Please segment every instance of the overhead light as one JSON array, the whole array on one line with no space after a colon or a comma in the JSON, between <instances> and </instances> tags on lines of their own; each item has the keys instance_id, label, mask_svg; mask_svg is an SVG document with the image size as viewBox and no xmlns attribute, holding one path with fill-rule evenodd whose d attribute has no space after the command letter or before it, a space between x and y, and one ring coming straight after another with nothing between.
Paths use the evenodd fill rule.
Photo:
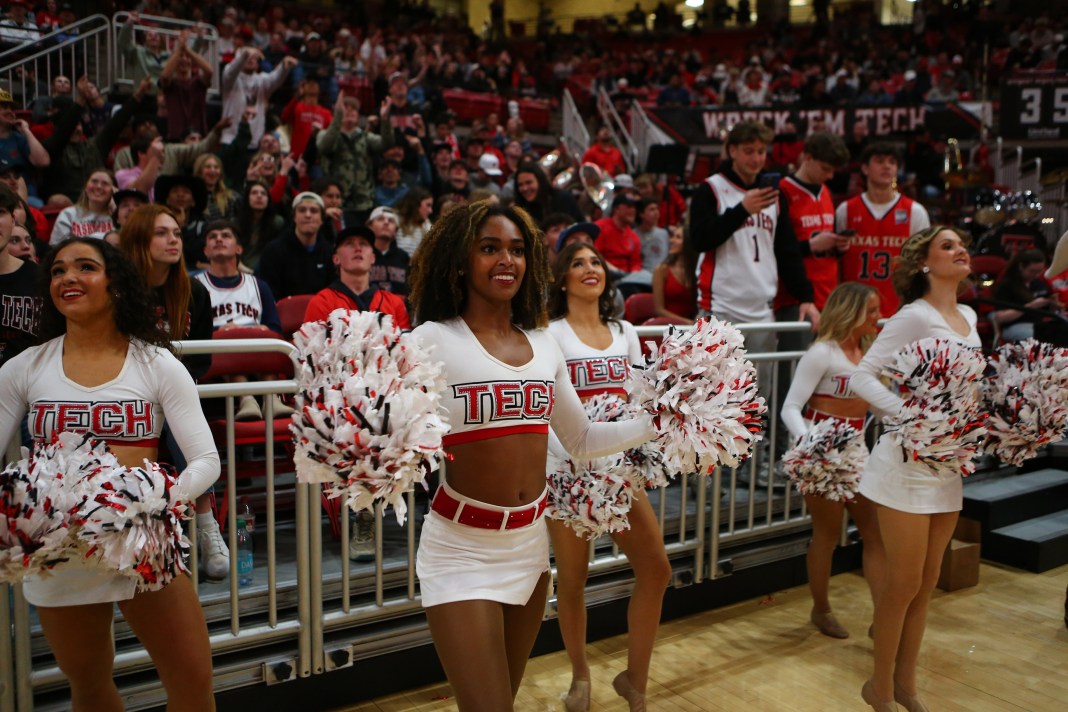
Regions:
<instances>
[{"instance_id":1,"label":"overhead light","mask_svg":"<svg viewBox=\"0 0 1068 712\"><path fill-rule=\"evenodd\" d=\"M696 8L702 7L704 4L704 0L685 0L685 4L687 7Z\"/></svg>"}]
</instances>

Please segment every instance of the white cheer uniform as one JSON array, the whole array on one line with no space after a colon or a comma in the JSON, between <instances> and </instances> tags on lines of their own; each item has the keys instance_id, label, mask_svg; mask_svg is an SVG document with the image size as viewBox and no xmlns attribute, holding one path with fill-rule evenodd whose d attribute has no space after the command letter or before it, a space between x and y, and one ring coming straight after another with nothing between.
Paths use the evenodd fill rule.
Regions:
<instances>
[{"instance_id":1,"label":"white cheer uniform","mask_svg":"<svg viewBox=\"0 0 1068 712\"><path fill-rule=\"evenodd\" d=\"M823 340L813 343L798 363L787 395L782 408L781 419L795 439L804 435L810 425L805 419L803 412L810 398L815 395L845 399L858 397L850 387L850 379L857 367L845 354L837 343Z\"/></svg>"},{"instance_id":2,"label":"white cheer uniform","mask_svg":"<svg viewBox=\"0 0 1068 712\"><path fill-rule=\"evenodd\" d=\"M639 339L633 325L625 321L613 321L608 324L612 337L612 343L605 349L596 349L582 342L565 318L550 321L548 331L556 341L565 357L569 378L580 398L585 399L599 394L608 393L627 399L628 395L625 387L631 363L641 364L643 360Z\"/></svg>"},{"instance_id":3,"label":"white cheer uniform","mask_svg":"<svg viewBox=\"0 0 1068 712\"><path fill-rule=\"evenodd\" d=\"M529 362L518 367L504 363L487 352L461 317L442 322L426 322L413 331L432 352L432 357L444 363L447 384L443 399L451 427L443 441L447 451L450 446L522 433L548 434L550 426L565 448L575 456L592 459L633 447L656 436L650 420L646 417L611 423L591 423L571 382L559 347L547 330L524 331L534 355ZM541 515L523 528L496 530L479 529L449 520L431 511L424 520L417 557L417 572L425 607L465 600L490 600L514 606L527 603L542 574L549 569L548 535ZM449 490L450 496L483 509L503 511L510 509L479 502ZM502 461L502 477L514 464Z\"/></svg>"},{"instance_id":4,"label":"white cheer uniform","mask_svg":"<svg viewBox=\"0 0 1068 712\"><path fill-rule=\"evenodd\" d=\"M183 499L190 501L206 490L219 476L220 460L199 402L196 387L186 369L170 352L132 339L122 369L113 380L88 388L68 379L64 371L62 359L65 337L61 336L19 354L0 369L0 438L6 443L16 436L24 417L28 414L30 432L36 441L50 441L56 431L83 433L115 445L156 447L165 416L188 463L176 485ZM27 577L23 587L27 599L37 606L56 607L125 600L133 597L137 585L131 578L82 564L80 560L58 565L46 578Z\"/></svg>"},{"instance_id":5,"label":"white cheer uniform","mask_svg":"<svg viewBox=\"0 0 1068 712\"><path fill-rule=\"evenodd\" d=\"M885 433L873 449L860 481L859 492L874 502L903 512L926 514L958 511L963 507L962 478L959 474L938 475L920 462L910 461L889 434ZM880 416L899 412L905 399L887 389L879 379L883 368L892 363L902 348L923 338L934 337L956 341L969 346L980 347L980 340L976 330L976 314L970 307L963 305L956 307L969 325L968 335L962 335L953 330L938 311L922 298L903 306L886 323L882 331L859 365L850 383L853 390L867 401Z\"/></svg>"}]
</instances>

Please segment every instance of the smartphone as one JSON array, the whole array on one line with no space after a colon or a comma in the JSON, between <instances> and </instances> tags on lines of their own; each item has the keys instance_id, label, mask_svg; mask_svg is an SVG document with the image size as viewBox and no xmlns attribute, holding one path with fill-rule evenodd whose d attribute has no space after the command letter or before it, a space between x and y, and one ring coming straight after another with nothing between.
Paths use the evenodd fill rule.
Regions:
<instances>
[{"instance_id":1,"label":"smartphone","mask_svg":"<svg viewBox=\"0 0 1068 712\"><path fill-rule=\"evenodd\" d=\"M778 190L781 178L781 174L776 172L768 172L760 175L758 179L758 187L763 188L770 188Z\"/></svg>"}]
</instances>

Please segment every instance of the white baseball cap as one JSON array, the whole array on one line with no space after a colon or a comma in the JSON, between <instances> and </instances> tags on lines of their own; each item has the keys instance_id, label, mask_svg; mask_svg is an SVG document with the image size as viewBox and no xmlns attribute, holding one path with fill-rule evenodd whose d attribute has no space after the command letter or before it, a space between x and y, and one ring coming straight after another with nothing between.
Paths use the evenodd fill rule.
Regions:
<instances>
[{"instance_id":1,"label":"white baseball cap","mask_svg":"<svg viewBox=\"0 0 1068 712\"><path fill-rule=\"evenodd\" d=\"M496 177L502 175L498 158L493 153L483 153L479 158L478 165L480 170L488 175Z\"/></svg>"}]
</instances>

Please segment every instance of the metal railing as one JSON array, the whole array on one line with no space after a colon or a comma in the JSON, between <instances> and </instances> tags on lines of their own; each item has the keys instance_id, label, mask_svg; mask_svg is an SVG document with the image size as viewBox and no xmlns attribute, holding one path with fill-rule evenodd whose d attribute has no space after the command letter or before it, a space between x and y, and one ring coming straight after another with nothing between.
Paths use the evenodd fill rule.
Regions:
<instances>
[{"instance_id":1,"label":"metal railing","mask_svg":"<svg viewBox=\"0 0 1068 712\"><path fill-rule=\"evenodd\" d=\"M673 144L677 142L653 122L640 104L636 101L631 104L629 111L630 125L630 131L635 147L637 166L642 167L647 165L649 155L651 147L657 145Z\"/></svg>"},{"instance_id":2,"label":"metal railing","mask_svg":"<svg viewBox=\"0 0 1068 712\"><path fill-rule=\"evenodd\" d=\"M170 51L184 30L203 31L200 35L194 34L194 48L209 64L214 70L208 92L217 97L220 93L222 68L217 43L219 36L214 25L162 16L140 15L140 21L133 25L135 43L140 32L153 31L159 34L165 47ZM114 84L132 88L134 75L119 39L130 13L126 12L118 12L113 17L113 28L114 36L112 60L115 71L112 77Z\"/></svg>"},{"instance_id":3,"label":"metal railing","mask_svg":"<svg viewBox=\"0 0 1068 712\"><path fill-rule=\"evenodd\" d=\"M584 120L581 113L578 109L570 92L566 88L563 93L562 109L562 123L563 139L568 151L575 161L580 161L590 145L590 136Z\"/></svg>"},{"instance_id":4,"label":"metal railing","mask_svg":"<svg viewBox=\"0 0 1068 712\"><path fill-rule=\"evenodd\" d=\"M224 399L225 442L219 442L224 458L226 520L231 552L237 552L236 523L242 469L254 464L263 485L256 489L266 515L265 534L256 529L257 565L252 586L238 587L234 555L227 583L197 582L209 629L215 665L216 691L316 675L351 665L355 660L427 644L431 639L423 617L415 570L416 543L424 501L413 492L407 495L408 515L405 525L397 527L381 507L374 511L375 554L373 563L349 562L349 516L341 512L337 542L324 534L323 499L319 486L295 483L291 466L275 469L275 446L272 425L272 394L295 393L297 382L287 379L199 385L202 400ZM735 471L717 469L710 475L680 475L669 487L649 492L678 585L722 576L745 565L731 559L731 547L802 531L810 522L802 501L775 480L776 449L772 447ZM10 589L14 603L11 609L1 605L0 626L8 618L14 635L0 641L0 679L0 712L63 708L66 702L50 703L66 684L18 587L1 586L0 596ZM129 675L151 669L151 662L121 618L116 625L117 653L114 672L129 710L162 704L162 688ZM606 538L591 543L589 598L595 603L628 596L629 584L619 576L630 567L618 548ZM248 452L235 435L234 399L244 395L264 396L265 424L262 455ZM280 352L294 356L294 346L274 339L182 342L182 353ZM774 444L778 429L778 369L771 369L767 442ZM807 322L741 325L742 332L805 330ZM749 355L757 363L797 360L800 351ZM637 327L641 339L662 335L665 327ZM554 601L548 602L546 616L555 616ZM195 521L189 535L196 541Z\"/></svg>"},{"instance_id":5,"label":"metal railing","mask_svg":"<svg viewBox=\"0 0 1068 712\"><path fill-rule=\"evenodd\" d=\"M1068 227L1068 176L1061 174L1059 178L1049 181L1044 181L1042 157L1036 157L1025 161L1023 146L1005 147L1002 137L998 137L993 154L994 183L1007 187L1010 193L1030 191L1037 195L1043 207L1039 225L1048 245L1053 245L1059 237Z\"/></svg>"},{"instance_id":6,"label":"metal railing","mask_svg":"<svg viewBox=\"0 0 1068 712\"><path fill-rule=\"evenodd\" d=\"M604 126L608 127L616 144L620 147L628 172L633 175L637 166L639 166L639 152L634 140L631 135L630 131L616 109L606 90L602 87L598 91L596 97L598 110Z\"/></svg>"},{"instance_id":7,"label":"metal railing","mask_svg":"<svg viewBox=\"0 0 1068 712\"><path fill-rule=\"evenodd\" d=\"M111 56L111 23L105 15L96 14L42 36L40 40L19 45L0 53L0 85L6 86L15 97L21 97L21 103L29 109L29 102L43 91L45 96L50 96L53 77L62 75L69 77L74 84L79 76L86 75L100 88L108 87L112 75Z\"/></svg>"}]
</instances>

